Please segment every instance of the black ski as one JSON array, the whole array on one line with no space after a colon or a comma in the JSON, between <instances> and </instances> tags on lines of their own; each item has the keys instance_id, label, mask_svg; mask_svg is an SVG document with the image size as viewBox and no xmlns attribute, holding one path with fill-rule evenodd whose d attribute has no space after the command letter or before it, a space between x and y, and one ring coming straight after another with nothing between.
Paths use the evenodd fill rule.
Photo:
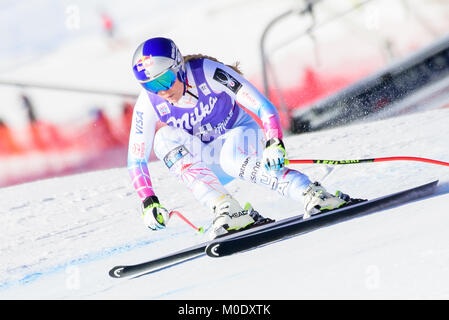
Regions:
<instances>
[{"instance_id":1,"label":"black ski","mask_svg":"<svg viewBox=\"0 0 449 320\"><path fill-rule=\"evenodd\" d=\"M339 209L327 212L317 216L312 216L310 219L302 220L302 215L294 216L278 221L251 228L228 235L223 236L217 239L199 244L159 258L134 265L127 265L115 266L109 271L109 275L114 278L121 278L135 275L153 273L161 270L205 255L205 249L207 254L214 257L228 255L240 251L248 249L292 235L304 232L351 217L356 214L372 212L372 211L379 210L429 195L433 190L439 181L434 182L376 199L363 202ZM304 231L297 227L302 222L311 229ZM309 225L311 221L317 221L318 221ZM239 239L246 239L240 242ZM331 218L325 218L329 216L330 214ZM323 219L317 219L323 217Z\"/></svg>"},{"instance_id":2,"label":"black ski","mask_svg":"<svg viewBox=\"0 0 449 320\"><path fill-rule=\"evenodd\" d=\"M175 265L184 261L190 260L205 255L204 252L207 243L202 243L202 244L195 246L176 252L160 258L156 259L133 265L129 265L115 266L109 271L109 275L114 278L121 278L139 274L144 273L148 273L152 272L171 266Z\"/></svg>"},{"instance_id":3,"label":"black ski","mask_svg":"<svg viewBox=\"0 0 449 320\"><path fill-rule=\"evenodd\" d=\"M133 265L122 265L113 267L109 272L109 275L114 278L122 278L135 275L152 273L176 265L205 255L205 250L210 241L208 241L179 251L156 259ZM228 239L228 238L244 232L248 232L254 229L258 229L274 223L273 220L267 219L265 221L259 222L263 225L251 226L243 231L233 232L229 235L220 236L220 239Z\"/></svg>"},{"instance_id":4,"label":"black ski","mask_svg":"<svg viewBox=\"0 0 449 320\"><path fill-rule=\"evenodd\" d=\"M308 219L304 220L300 217L293 219L288 219L277 222L272 223L266 226L238 233L233 236L216 239L207 245L206 250L206 254L211 257L222 257L270 243L287 237L304 233L351 218L357 215L367 214L430 195L435 189L439 180L437 180L430 183L363 202L357 203L353 205L315 215Z\"/></svg>"}]
</instances>

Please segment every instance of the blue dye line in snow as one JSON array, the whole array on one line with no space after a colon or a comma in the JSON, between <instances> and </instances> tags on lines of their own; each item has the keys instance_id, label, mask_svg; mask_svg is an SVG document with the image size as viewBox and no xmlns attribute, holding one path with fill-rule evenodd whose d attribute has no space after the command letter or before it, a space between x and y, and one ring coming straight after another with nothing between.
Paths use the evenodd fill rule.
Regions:
<instances>
[{"instance_id":1,"label":"blue dye line in snow","mask_svg":"<svg viewBox=\"0 0 449 320\"><path fill-rule=\"evenodd\" d=\"M116 254L127 252L136 249L146 246L150 244L164 239L166 237L162 238L148 240L144 240L134 243L125 244L117 247L109 248L104 249L98 252L93 253L89 253L83 256L65 263L52 267L44 271L36 272L31 273L26 275L22 278L18 280L6 281L0 284L0 290L4 290L18 285L26 285L31 283L44 277L52 275L62 271L68 268L66 267L79 265L107 258ZM178 233L167 235L167 237L171 237L179 234L183 232L178 232Z\"/></svg>"}]
</instances>

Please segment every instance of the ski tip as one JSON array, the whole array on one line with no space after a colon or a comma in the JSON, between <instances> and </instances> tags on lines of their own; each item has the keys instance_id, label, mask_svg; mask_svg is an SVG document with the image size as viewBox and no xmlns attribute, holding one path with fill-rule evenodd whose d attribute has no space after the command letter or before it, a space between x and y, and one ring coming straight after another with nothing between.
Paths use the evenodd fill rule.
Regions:
<instances>
[{"instance_id":1,"label":"ski tip","mask_svg":"<svg viewBox=\"0 0 449 320\"><path fill-rule=\"evenodd\" d=\"M121 278L123 276L122 273L123 269L124 271L124 267L122 266L117 266L113 268L109 271L109 276L113 277L114 278Z\"/></svg>"},{"instance_id":2,"label":"ski tip","mask_svg":"<svg viewBox=\"0 0 449 320\"><path fill-rule=\"evenodd\" d=\"M219 253L219 251L220 243L210 243L206 248L206 253L209 257L213 257L216 258L221 256Z\"/></svg>"}]
</instances>

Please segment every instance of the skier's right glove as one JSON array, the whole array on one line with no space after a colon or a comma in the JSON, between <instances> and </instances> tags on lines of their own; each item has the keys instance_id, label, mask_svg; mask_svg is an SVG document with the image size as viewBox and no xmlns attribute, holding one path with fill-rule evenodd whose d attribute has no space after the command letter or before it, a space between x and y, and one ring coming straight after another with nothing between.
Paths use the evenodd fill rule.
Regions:
<instances>
[{"instance_id":1,"label":"skier's right glove","mask_svg":"<svg viewBox=\"0 0 449 320\"><path fill-rule=\"evenodd\" d=\"M166 228L169 218L169 212L165 208L161 206L157 197L155 196L150 196L145 199L142 204L143 216L144 222L147 227L154 231Z\"/></svg>"}]
</instances>

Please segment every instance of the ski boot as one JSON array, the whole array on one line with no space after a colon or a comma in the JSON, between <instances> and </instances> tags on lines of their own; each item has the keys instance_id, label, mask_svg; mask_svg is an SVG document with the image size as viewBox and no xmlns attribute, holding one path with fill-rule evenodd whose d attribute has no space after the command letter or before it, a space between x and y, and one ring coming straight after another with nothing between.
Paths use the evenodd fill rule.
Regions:
<instances>
[{"instance_id":1,"label":"ski boot","mask_svg":"<svg viewBox=\"0 0 449 320\"><path fill-rule=\"evenodd\" d=\"M312 182L306 189L303 194L304 198L304 212L303 219L309 218L313 215L336 209L344 206L351 202L352 205L352 200L349 195L337 191L336 196L329 193L317 182Z\"/></svg>"},{"instance_id":2,"label":"ski boot","mask_svg":"<svg viewBox=\"0 0 449 320\"><path fill-rule=\"evenodd\" d=\"M252 208L252 207L248 202L243 209L238 202L230 195L226 194L216 200L212 206L212 208L215 218L212 225L212 229L209 237L212 239L225 235L243 230L258 225L259 225L275 221L269 218L265 218Z\"/></svg>"}]
</instances>

